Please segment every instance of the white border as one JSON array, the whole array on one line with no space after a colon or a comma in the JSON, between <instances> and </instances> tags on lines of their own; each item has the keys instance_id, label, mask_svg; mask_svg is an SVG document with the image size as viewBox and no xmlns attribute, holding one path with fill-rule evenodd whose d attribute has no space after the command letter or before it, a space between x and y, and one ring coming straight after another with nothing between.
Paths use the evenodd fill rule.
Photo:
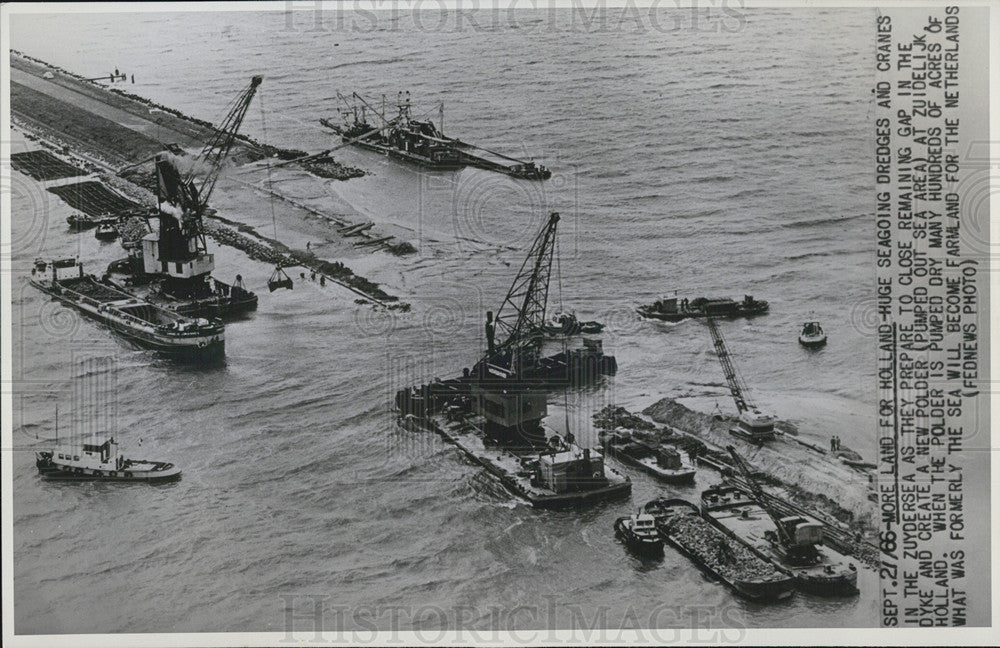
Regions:
<instances>
[{"instance_id":1,"label":"white border","mask_svg":"<svg viewBox=\"0 0 1000 648\"><path fill-rule=\"evenodd\" d=\"M284 633L223 633L56 635L13 636L13 567L12 520L12 402L10 232L10 190L5 178L0 193L0 382L0 424L2 428L0 463L2 498L0 561L2 568L2 644L6 646L35 646L47 648L60 645L102 648L113 646L216 646L297 645L286 641ZM744 629L741 645L842 645L846 644L951 646L956 645L997 645L999 636L993 631L1000 614L1000 575L996 566L1000 555L1000 525L997 513L997 459L991 454L992 626L984 628L874 629L809 628L805 629ZM73 3L8 3L0 6L0 41L3 53L0 62L0 126L3 137L0 146L0 159L9 160L10 148L9 72L10 15L85 11L91 13L160 12L285 11L290 3L295 10L315 11L316 2L287 2ZM873 3L863 0L783 0L757 1L627 0L484 0L478 3L459 0L401 0L393 5L399 10L510 7L566 8L579 7L590 11L594 6L647 8L653 6L683 8L714 5L747 8L780 7L871 7ZM1000 161L1000 113L997 109L1000 84L1000 3L989 0L950 3L909 0L879 1L878 7L938 7L949 4L990 7L990 34L991 160ZM544 646L559 643L588 645L570 631L477 632L490 638L486 645ZM313 642L311 633L295 632L299 644L312 646L333 645L419 645L423 643L417 632L388 631L380 633L358 633L339 642ZM991 172L991 250L1000 236L1000 185L995 162ZM370 11L389 10L393 3L360 0L348 2L322 2L322 9L331 10L345 6ZM993 369L1000 365L1000 327L995 320L991 321L991 380L998 383ZM622 645L650 639L650 632L622 631L620 641L590 641L589 645ZM468 633L449 632L438 645L468 645ZM991 269L991 307L1000 308L1000 282ZM991 413L1000 412L1000 390L992 391ZM679 630L679 643L698 639L691 630ZM1000 429L991 422L993 448L1000 448ZM660 630L660 643L675 630Z\"/></svg>"}]
</instances>

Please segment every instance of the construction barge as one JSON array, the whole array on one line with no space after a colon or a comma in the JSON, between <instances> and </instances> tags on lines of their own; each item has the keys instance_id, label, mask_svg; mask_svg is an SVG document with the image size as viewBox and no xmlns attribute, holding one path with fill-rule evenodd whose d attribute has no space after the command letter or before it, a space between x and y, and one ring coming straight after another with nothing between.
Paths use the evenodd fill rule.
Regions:
<instances>
[{"instance_id":1,"label":"construction barge","mask_svg":"<svg viewBox=\"0 0 1000 648\"><path fill-rule=\"evenodd\" d=\"M636 310L639 315L646 318L672 322L677 322L691 318L721 318L750 317L767 313L770 305L767 301L754 299L751 295L746 295L743 300L739 302L729 298L713 298L699 297L691 300L672 297L658 300L648 305L639 306Z\"/></svg>"},{"instance_id":2,"label":"construction barge","mask_svg":"<svg viewBox=\"0 0 1000 648\"><path fill-rule=\"evenodd\" d=\"M656 526L662 538L710 576L741 596L752 600L773 601L789 598L794 592L794 580L739 543L734 542L725 534L713 526L701 516L697 505L682 499L672 498L659 498L646 503L643 510L654 517Z\"/></svg>"},{"instance_id":3,"label":"construction barge","mask_svg":"<svg viewBox=\"0 0 1000 648\"><path fill-rule=\"evenodd\" d=\"M38 260L32 270L31 284L65 305L105 325L134 344L180 359L206 361L224 356L224 325L220 320L190 319L137 298L98 280L92 275L84 274L82 265L74 259L64 259L48 263Z\"/></svg>"},{"instance_id":4,"label":"construction barge","mask_svg":"<svg viewBox=\"0 0 1000 648\"><path fill-rule=\"evenodd\" d=\"M409 92L398 94L396 106L398 113L394 118L387 118L384 95L381 111L354 92L350 98L337 93L344 124L336 124L327 119L320 119L320 123L340 135L344 143L431 169L459 169L465 167L473 167L504 174L518 179L543 180L551 178L551 172L543 166L531 161L520 160L443 135L443 103L440 108L440 120L437 126L430 120L420 120L412 116ZM369 112L377 119L376 125L368 121Z\"/></svg>"},{"instance_id":5,"label":"construction barge","mask_svg":"<svg viewBox=\"0 0 1000 648\"><path fill-rule=\"evenodd\" d=\"M540 231L495 317L491 311L486 314L487 353L460 377L402 389L395 394L395 405L404 428L433 430L462 450L469 459L487 468L507 489L537 507L556 508L624 496L631 492L631 480L605 465L603 452L576 444L567 420L565 437L553 433L541 423L547 415L548 393L595 383L618 370L614 357L604 355L600 339L584 339L581 346L571 349L567 339L561 352L544 356L541 327L544 322L559 214L553 213Z\"/></svg>"},{"instance_id":6,"label":"construction barge","mask_svg":"<svg viewBox=\"0 0 1000 648\"><path fill-rule=\"evenodd\" d=\"M856 565L839 552L825 545L824 538L825 525L808 515L784 515L771 504L745 461L730 445L728 450L738 470L742 475L745 486L728 485L714 486L701 494L701 511L706 520L759 556L794 579L796 587L811 593L827 596L850 596L858 594L857 582L858 570Z\"/></svg>"},{"instance_id":7,"label":"construction barge","mask_svg":"<svg viewBox=\"0 0 1000 648\"><path fill-rule=\"evenodd\" d=\"M403 426L412 430L421 429L435 432L462 451L467 458L484 468L512 493L537 508L559 509L626 497L632 492L630 479L605 464L602 452L579 446L551 433L545 443L537 447L518 441L510 434L490 434L491 421L488 416L481 416L471 411L452 410L447 417L404 417ZM544 408L544 394L540 394L536 404Z\"/></svg>"}]
</instances>

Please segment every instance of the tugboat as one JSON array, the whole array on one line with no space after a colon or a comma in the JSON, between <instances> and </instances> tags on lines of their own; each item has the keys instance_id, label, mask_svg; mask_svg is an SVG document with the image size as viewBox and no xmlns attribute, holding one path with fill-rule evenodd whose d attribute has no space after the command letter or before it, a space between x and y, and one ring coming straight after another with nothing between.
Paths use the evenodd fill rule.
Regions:
<instances>
[{"instance_id":1,"label":"tugboat","mask_svg":"<svg viewBox=\"0 0 1000 648\"><path fill-rule=\"evenodd\" d=\"M823 524L804 516L792 516L782 517L767 504L762 492L743 461L730 445L729 450L753 494L748 493L739 486L724 486L711 488L702 493L702 513L709 522L794 579L798 588L815 594L831 596L846 596L858 594L856 565L831 548L823 545Z\"/></svg>"},{"instance_id":2,"label":"tugboat","mask_svg":"<svg viewBox=\"0 0 1000 648\"><path fill-rule=\"evenodd\" d=\"M92 275L84 274L83 265L71 258L50 262L36 260L32 270L31 284L71 308L106 325L114 331L137 345L180 358L202 361L224 356L224 325L219 320L189 319L123 292L108 284L99 281ZM51 275L46 274L50 267Z\"/></svg>"},{"instance_id":3,"label":"tugboat","mask_svg":"<svg viewBox=\"0 0 1000 648\"><path fill-rule=\"evenodd\" d=\"M113 222L102 221L97 227L95 231L95 238L98 240L107 242L114 241L118 236L118 231Z\"/></svg>"},{"instance_id":4,"label":"tugboat","mask_svg":"<svg viewBox=\"0 0 1000 648\"><path fill-rule=\"evenodd\" d=\"M657 498L645 504L643 510L654 518L657 530L663 538L710 576L718 580L737 594L753 600L772 601L789 598L794 592L794 580L739 543L735 542L700 516L698 508L695 504L682 499Z\"/></svg>"},{"instance_id":5,"label":"tugboat","mask_svg":"<svg viewBox=\"0 0 1000 648\"><path fill-rule=\"evenodd\" d=\"M121 454L118 443L112 437L108 437L100 444L57 444L53 450L36 452L36 467L43 478L55 480L92 480L138 482L164 482L180 479L181 470L172 463L157 461L129 459Z\"/></svg>"},{"instance_id":6,"label":"tugboat","mask_svg":"<svg viewBox=\"0 0 1000 648\"><path fill-rule=\"evenodd\" d=\"M630 516L618 518L614 524L616 535L623 540L629 549L641 555L652 556L662 555L664 542L656 528L654 517L641 511Z\"/></svg>"},{"instance_id":7,"label":"tugboat","mask_svg":"<svg viewBox=\"0 0 1000 648\"><path fill-rule=\"evenodd\" d=\"M648 305L637 307L638 314L643 317L672 322L677 322L690 318L721 317L726 318L741 317L749 317L767 313L769 309L769 302L761 300L757 300L747 294L741 303L729 298L711 298L699 297L692 300L672 298L665 298Z\"/></svg>"},{"instance_id":8,"label":"tugboat","mask_svg":"<svg viewBox=\"0 0 1000 648\"><path fill-rule=\"evenodd\" d=\"M663 446L653 447L645 443L633 440L627 435L619 432L608 436L606 440L606 451L608 455L640 469L665 483L676 484L689 484L694 482L696 471L694 463L686 453L676 448Z\"/></svg>"},{"instance_id":9,"label":"tugboat","mask_svg":"<svg viewBox=\"0 0 1000 648\"><path fill-rule=\"evenodd\" d=\"M808 348L813 348L825 345L827 341L827 336L818 322L812 321L804 324L801 332L798 338L800 344Z\"/></svg>"},{"instance_id":10,"label":"tugboat","mask_svg":"<svg viewBox=\"0 0 1000 648\"><path fill-rule=\"evenodd\" d=\"M433 121L416 119L412 116L409 94L400 92L397 96L397 117L387 118L384 95L381 111L356 93L349 97L337 94L344 125L337 125L326 119L319 119L320 123L340 135L344 145L352 145L431 169L457 169L469 166L505 174L518 179L543 180L550 178L552 174L548 169L531 161L520 160L443 135L443 103L440 108L440 123L436 126ZM370 112L378 121L378 125L371 124L367 119Z\"/></svg>"}]
</instances>

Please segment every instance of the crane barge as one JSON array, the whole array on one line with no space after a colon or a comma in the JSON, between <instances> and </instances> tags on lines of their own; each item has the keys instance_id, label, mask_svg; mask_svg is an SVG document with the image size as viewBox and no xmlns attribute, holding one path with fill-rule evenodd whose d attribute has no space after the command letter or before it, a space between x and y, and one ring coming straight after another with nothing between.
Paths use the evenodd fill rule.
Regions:
<instances>
[{"instance_id":1,"label":"crane barge","mask_svg":"<svg viewBox=\"0 0 1000 648\"><path fill-rule=\"evenodd\" d=\"M630 480L605 464L603 455L598 449L577 445L568 424L564 435L555 434L541 423L547 415L547 398L549 391L596 382L602 375L614 375L617 367L613 356L604 356L600 340L585 340L582 348L566 350L551 356L542 356L543 336L540 325L544 324L558 215L554 212L540 231L495 316L491 310L486 315L487 352L461 377L400 390L395 399L402 425L435 431L500 480L510 491L537 507L554 508L627 495L631 490Z\"/></svg>"},{"instance_id":2,"label":"crane barge","mask_svg":"<svg viewBox=\"0 0 1000 648\"><path fill-rule=\"evenodd\" d=\"M471 369L465 369L462 376L398 390L394 400L402 416L411 415L418 418L438 413L458 401L469 396L474 385L496 385L520 389L543 388L561 388L591 384L606 375L613 376L617 370L616 357L603 354L602 340L582 337L582 347L563 350L548 356L542 354L544 336L542 332L548 299L549 280L554 255L555 233L559 219L559 213L552 213L536 237L520 269L497 312L487 311L485 326L488 350Z\"/></svg>"},{"instance_id":3,"label":"crane barge","mask_svg":"<svg viewBox=\"0 0 1000 648\"><path fill-rule=\"evenodd\" d=\"M208 252L203 224L208 202L252 100L263 78L258 74L237 96L221 125L195 158L189 159L171 152L158 153L153 158L157 182L157 226L142 238L140 247L132 248L129 257L113 262L108 269L108 278L118 288L181 314L191 316L237 316L257 308L257 296L245 288L240 275L231 286L211 276L214 266L214 255Z\"/></svg>"}]
</instances>

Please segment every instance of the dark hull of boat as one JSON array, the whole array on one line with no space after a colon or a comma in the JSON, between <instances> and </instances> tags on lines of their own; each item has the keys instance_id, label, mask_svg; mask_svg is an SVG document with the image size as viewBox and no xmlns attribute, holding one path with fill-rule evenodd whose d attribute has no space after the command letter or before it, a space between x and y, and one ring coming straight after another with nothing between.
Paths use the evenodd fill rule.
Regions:
<instances>
[{"instance_id":1,"label":"dark hull of boat","mask_svg":"<svg viewBox=\"0 0 1000 648\"><path fill-rule=\"evenodd\" d=\"M684 320L710 317L721 318L752 317L765 314L770 310L768 305L748 307L741 306L731 312L717 313L707 313L703 311L687 311L665 312L656 310L647 306L641 306L635 310L642 317L670 322L679 322Z\"/></svg>"},{"instance_id":2,"label":"dark hull of boat","mask_svg":"<svg viewBox=\"0 0 1000 648\"><path fill-rule=\"evenodd\" d=\"M101 324L137 347L154 351L162 355L178 361L198 363L216 363L225 357L225 343L223 338L213 342L207 340L202 346L174 344L160 339L144 331L134 328L85 308L80 308L75 301L53 291L43 284L32 280L32 284L70 308Z\"/></svg>"},{"instance_id":3,"label":"dark hull of boat","mask_svg":"<svg viewBox=\"0 0 1000 648\"><path fill-rule=\"evenodd\" d=\"M456 139L449 140L452 144L449 149L450 157L443 159L435 159L409 151L402 150L392 145L357 139L357 135L345 133L342 128L333 124L327 120L321 118L320 123L341 135L342 141L356 147L384 155L425 168L440 170L455 170L467 167L473 167L500 173L519 179L530 180L545 180L551 178L551 171L536 167L525 170L521 170L493 162L472 154L462 148L470 148L468 144Z\"/></svg>"},{"instance_id":4,"label":"dark hull of boat","mask_svg":"<svg viewBox=\"0 0 1000 648\"><path fill-rule=\"evenodd\" d=\"M523 384L534 387L547 387L556 388L584 386L594 384L603 376L614 376L617 371L616 357L599 353L572 353L561 352L552 356L542 358L532 370L528 371L522 379ZM516 383L485 375L479 379L481 367L476 366L469 377L457 378L431 383L412 389L404 389L397 392L395 401L401 416L411 415L420 418L438 413L455 399L470 396L474 385L516 386Z\"/></svg>"},{"instance_id":5,"label":"dark hull of boat","mask_svg":"<svg viewBox=\"0 0 1000 648\"><path fill-rule=\"evenodd\" d=\"M69 481L101 481L139 483L165 483L179 480L181 476L181 471L175 468L173 464L160 462L148 462L156 465L158 469L146 471L83 469L85 468L72 468L54 465L49 457L39 456L36 460L36 466L41 476L46 480Z\"/></svg>"},{"instance_id":6,"label":"dark hull of boat","mask_svg":"<svg viewBox=\"0 0 1000 648\"><path fill-rule=\"evenodd\" d=\"M640 555L654 557L663 555L663 547L664 543L662 537L653 539L641 537L637 535L625 525L625 521L629 518L618 518L614 525L616 536L623 540L626 546L632 551Z\"/></svg>"}]
</instances>

